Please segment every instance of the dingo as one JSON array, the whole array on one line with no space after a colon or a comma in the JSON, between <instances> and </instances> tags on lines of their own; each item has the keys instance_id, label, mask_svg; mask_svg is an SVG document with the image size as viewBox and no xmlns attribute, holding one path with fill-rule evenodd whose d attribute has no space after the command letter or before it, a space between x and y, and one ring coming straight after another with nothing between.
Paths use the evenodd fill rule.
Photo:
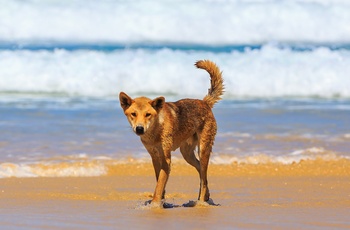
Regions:
<instances>
[{"instance_id":1,"label":"dingo","mask_svg":"<svg viewBox=\"0 0 350 230\"><path fill-rule=\"evenodd\" d=\"M212 112L213 105L220 100L224 90L222 74L216 64L208 60L202 60L195 63L196 67L206 70L210 74L211 80L211 87L203 100L193 99L183 99L176 102L165 102L165 97L158 97L153 100L145 97L140 97L133 99L122 91L119 96L120 104L134 132L140 137L141 141L151 156L157 182L153 197L151 201L152 206L161 207L165 192L165 187L170 173L171 159L171 152L179 148L185 160L198 171L200 178L200 187L198 200L201 202L207 202L210 196L207 179L207 171L209 159L217 130L217 126L215 118ZM197 146L199 161L194 153Z\"/></svg>"}]
</instances>

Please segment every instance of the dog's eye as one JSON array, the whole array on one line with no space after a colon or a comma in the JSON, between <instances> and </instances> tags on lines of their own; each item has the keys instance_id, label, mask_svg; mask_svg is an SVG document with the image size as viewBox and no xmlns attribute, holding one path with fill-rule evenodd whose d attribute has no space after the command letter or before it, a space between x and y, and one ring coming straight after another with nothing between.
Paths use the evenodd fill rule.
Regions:
<instances>
[{"instance_id":1,"label":"dog's eye","mask_svg":"<svg viewBox=\"0 0 350 230\"><path fill-rule=\"evenodd\" d=\"M132 115L130 116L136 117L136 113L134 112L130 114Z\"/></svg>"},{"instance_id":2,"label":"dog's eye","mask_svg":"<svg viewBox=\"0 0 350 230\"><path fill-rule=\"evenodd\" d=\"M150 113L146 113L145 117L150 117L152 115Z\"/></svg>"}]
</instances>

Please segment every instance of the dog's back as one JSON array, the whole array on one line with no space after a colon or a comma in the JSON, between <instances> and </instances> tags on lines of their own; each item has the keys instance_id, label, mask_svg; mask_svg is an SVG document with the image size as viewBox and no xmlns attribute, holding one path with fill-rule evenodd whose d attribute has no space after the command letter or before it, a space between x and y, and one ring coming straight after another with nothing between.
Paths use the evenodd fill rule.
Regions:
<instances>
[{"instance_id":1,"label":"dog's back","mask_svg":"<svg viewBox=\"0 0 350 230\"><path fill-rule=\"evenodd\" d=\"M198 138L196 137L205 127L203 126L208 126L212 127L210 133L206 132L212 136L216 136L216 123L215 118L212 112L212 109L215 103L219 101L224 91L223 81L221 72L214 62L206 60L202 60L195 63L197 67L205 70L210 74L211 80L211 87L208 91L208 93L203 100L193 99L184 99L174 102L168 102L164 104L162 116L166 116L161 121L163 130L171 130L172 140L173 140L172 147L173 150L177 149L184 141L191 142L193 138ZM165 118L168 122L163 122Z\"/></svg>"}]
</instances>

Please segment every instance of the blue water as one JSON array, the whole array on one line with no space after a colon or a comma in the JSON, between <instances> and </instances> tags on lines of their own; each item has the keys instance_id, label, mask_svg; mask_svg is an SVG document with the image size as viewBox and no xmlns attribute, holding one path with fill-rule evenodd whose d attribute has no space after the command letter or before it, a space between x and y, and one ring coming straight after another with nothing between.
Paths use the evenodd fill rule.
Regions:
<instances>
[{"instance_id":1,"label":"blue water","mask_svg":"<svg viewBox=\"0 0 350 230\"><path fill-rule=\"evenodd\" d=\"M82 100L76 99L67 100L63 103L56 98L48 102L46 98L32 102L24 101L9 103L0 103L1 119L0 126L2 131L0 160L4 162L22 163L46 161L50 160L57 161L70 160L66 157L78 157L82 155L91 158L106 157L117 160L131 157L137 159L149 158L138 137L132 131L121 109L117 100L87 99ZM214 156L221 157L243 158L249 156L263 155L270 156L272 160L285 156L292 156L295 151L304 151L297 157L308 158L308 150L317 148L316 155L336 154L337 156L350 157L348 150L350 146L349 142L350 134L350 102L342 100L304 100L278 100L225 100L218 104L214 110L219 128L214 149ZM181 157L176 152L174 156Z\"/></svg>"},{"instance_id":2,"label":"blue water","mask_svg":"<svg viewBox=\"0 0 350 230\"><path fill-rule=\"evenodd\" d=\"M155 51L166 49L180 51L205 52L220 53L243 52L250 50L261 50L265 44L243 44L221 45L195 44L177 43L147 43L125 44L111 43L103 44L86 43L88 44L80 43L65 43L31 44L5 43L0 43L0 50L8 50L13 51L17 50L40 51L46 50L51 52L59 49L68 51L91 50L102 52L110 52L124 50L137 50L141 49ZM282 49L285 48L298 52L312 51L315 49L322 47L326 47L333 51L346 50L350 50L350 44L346 43L314 44L300 43L302 44L275 43L274 45Z\"/></svg>"}]
</instances>

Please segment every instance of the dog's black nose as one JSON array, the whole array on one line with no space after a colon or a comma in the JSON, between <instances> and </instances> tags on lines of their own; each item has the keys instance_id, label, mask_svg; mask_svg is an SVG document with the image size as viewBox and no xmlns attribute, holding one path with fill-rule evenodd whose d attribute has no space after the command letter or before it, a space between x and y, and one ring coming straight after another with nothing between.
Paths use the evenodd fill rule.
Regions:
<instances>
[{"instance_id":1,"label":"dog's black nose","mask_svg":"<svg viewBox=\"0 0 350 230\"><path fill-rule=\"evenodd\" d=\"M142 126L137 126L135 130L136 132L136 134L140 135L144 134L144 127Z\"/></svg>"}]
</instances>

